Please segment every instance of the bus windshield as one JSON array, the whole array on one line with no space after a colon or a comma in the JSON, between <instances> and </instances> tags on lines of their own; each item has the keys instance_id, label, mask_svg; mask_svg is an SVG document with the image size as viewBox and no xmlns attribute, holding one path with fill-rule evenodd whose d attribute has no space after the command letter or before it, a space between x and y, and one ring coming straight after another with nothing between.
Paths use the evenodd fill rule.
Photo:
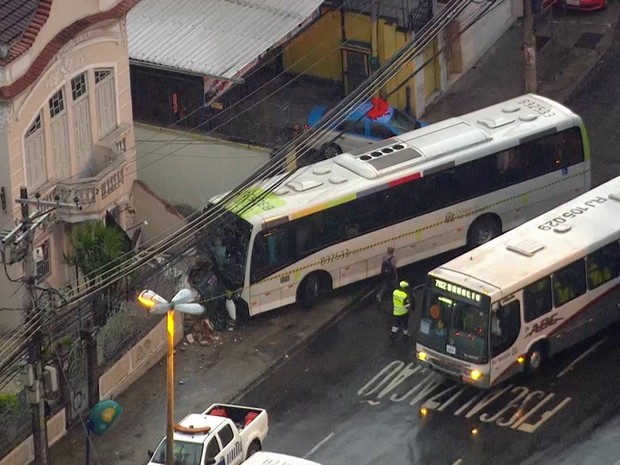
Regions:
<instances>
[{"instance_id":1,"label":"bus windshield","mask_svg":"<svg viewBox=\"0 0 620 465\"><path fill-rule=\"evenodd\" d=\"M490 320L490 314L489 307L490 299L486 296L462 287L436 279L431 277L431 283L427 288L423 306L418 335L418 342L426 347L449 355L462 360L477 363L488 363L488 344Z\"/></svg>"},{"instance_id":2,"label":"bus windshield","mask_svg":"<svg viewBox=\"0 0 620 465\"><path fill-rule=\"evenodd\" d=\"M217 266L218 275L226 289L233 290L243 287L247 260L247 254L252 228L251 224L235 214L225 210L216 217L206 228L204 235L205 239L203 243L207 250L208 254Z\"/></svg>"}]
</instances>

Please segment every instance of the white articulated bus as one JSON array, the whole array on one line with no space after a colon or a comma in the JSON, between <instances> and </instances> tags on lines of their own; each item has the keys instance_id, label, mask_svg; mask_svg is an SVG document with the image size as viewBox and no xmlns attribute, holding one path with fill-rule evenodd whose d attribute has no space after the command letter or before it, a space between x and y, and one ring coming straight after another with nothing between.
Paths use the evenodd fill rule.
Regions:
<instances>
[{"instance_id":1,"label":"white articulated bus","mask_svg":"<svg viewBox=\"0 0 620 465\"><path fill-rule=\"evenodd\" d=\"M230 291L236 290L252 315L297 302L311 307L323 292L380 274L382 255L390 245L395 248L399 267L465 245L476 246L590 189L590 161L588 138L581 118L565 107L546 98L528 94L458 117L448 119L372 145L357 153L345 153L298 170L282 185L248 209L249 201L265 194L278 177L246 190L226 206L227 212L207 227L206 240L198 247L215 262L219 281ZM189 281L199 291L202 284Z\"/></svg>"},{"instance_id":2,"label":"white articulated bus","mask_svg":"<svg viewBox=\"0 0 620 465\"><path fill-rule=\"evenodd\" d=\"M422 364L463 382L484 388L492 386L519 372L537 373L548 357L594 334L620 318L620 227L620 176L542 215L491 241L448 262L430 272L427 280L416 347L417 358Z\"/></svg>"}]
</instances>

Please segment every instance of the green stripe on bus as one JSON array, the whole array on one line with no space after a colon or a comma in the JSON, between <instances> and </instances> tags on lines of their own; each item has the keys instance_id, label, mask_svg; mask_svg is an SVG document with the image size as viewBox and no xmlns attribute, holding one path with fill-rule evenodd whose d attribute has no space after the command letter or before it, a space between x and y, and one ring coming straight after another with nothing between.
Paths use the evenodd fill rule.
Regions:
<instances>
[{"instance_id":1,"label":"green stripe on bus","mask_svg":"<svg viewBox=\"0 0 620 465\"><path fill-rule=\"evenodd\" d=\"M589 137L584 123L582 122L579 126L582 137L583 143L584 157L586 161L590 161L590 146Z\"/></svg>"}]
</instances>

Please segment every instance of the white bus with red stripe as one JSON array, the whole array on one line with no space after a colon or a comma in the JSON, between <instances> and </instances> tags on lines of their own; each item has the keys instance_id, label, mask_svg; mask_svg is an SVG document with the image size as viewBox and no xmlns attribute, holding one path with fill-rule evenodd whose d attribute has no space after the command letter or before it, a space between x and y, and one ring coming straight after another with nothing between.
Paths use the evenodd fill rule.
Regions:
<instances>
[{"instance_id":1,"label":"white bus with red stripe","mask_svg":"<svg viewBox=\"0 0 620 465\"><path fill-rule=\"evenodd\" d=\"M566 107L543 97L528 94L458 117L451 118L375 144L355 153L345 153L300 169L273 192L269 188L274 179L250 188L226 205L227 212L209 226L199 249L216 264L215 270L221 284L230 291L236 291L251 316L299 301L308 306L314 304L322 293L379 274L382 255L390 245L395 248L399 267L464 245L477 246L561 203L586 191L590 186L590 162L588 138L581 118ZM205 296L213 294L213 280L194 279L189 282Z\"/></svg>"},{"instance_id":2,"label":"white bus with red stripe","mask_svg":"<svg viewBox=\"0 0 620 465\"><path fill-rule=\"evenodd\" d=\"M514 229L491 241L440 266L429 273L426 285L416 349L419 362L452 378L480 387L488 388L520 372L535 373L542 369L548 357L581 341L620 319L620 229L617 222L620 217L620 176Z\"/></svg>"}]
</instances>

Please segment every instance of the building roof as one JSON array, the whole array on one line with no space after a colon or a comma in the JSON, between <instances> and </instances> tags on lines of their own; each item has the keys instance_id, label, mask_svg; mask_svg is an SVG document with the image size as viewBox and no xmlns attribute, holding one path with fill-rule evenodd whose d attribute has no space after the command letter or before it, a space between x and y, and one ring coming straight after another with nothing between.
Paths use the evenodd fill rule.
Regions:
<instances>
[{"instance_id":1,"label":"building roof","mask_svg":"<svg viewBox=\"0 0 620 465\"><path fill-rule=\"evenodd\" d=\"M222 79L233 79L265 52L299 30L318 10L322 0L175 0L142 0L127 16L128 43L130 60L148 65Z\"/></svg>"},{"instance_id":2,"label":"building roof","mask_svg":"<svg viewBox=\"0 0 620 465\"><path fill-rule=\"evenodd\" d=\"M140 0L120 0L113 8L81 19L59 31L45 46L38 56L34 59L25 73L10 84L0 87L0 100L13 98L22 92L40 77L49 63L56 55L64 45L80 33L95 24L111 19L120 19ZM34 42L38 33L49 16L52 0L38 0L36 11L28 24L25 28L22 37L11 46L9 59L5 62L0 59L0 67L16 58L29 49ZM24 3L24 0L1 0L3 5ZM33 0L25 0L29 4Z\"/></svg>"},{"instance_id":3,"label":"building roof","mask_svg":"<svg viewBox=\"0 0 620 465\"><path fill-rule=\"evenodd\" d=\"M8 49L8 56L4 57L0 55L0 65L5 64L15 59L28 50L35 40L39 32L47 20L51 9L52 0L0 0L0 44L5 45Z\"/></svg>"}]
</instances>

